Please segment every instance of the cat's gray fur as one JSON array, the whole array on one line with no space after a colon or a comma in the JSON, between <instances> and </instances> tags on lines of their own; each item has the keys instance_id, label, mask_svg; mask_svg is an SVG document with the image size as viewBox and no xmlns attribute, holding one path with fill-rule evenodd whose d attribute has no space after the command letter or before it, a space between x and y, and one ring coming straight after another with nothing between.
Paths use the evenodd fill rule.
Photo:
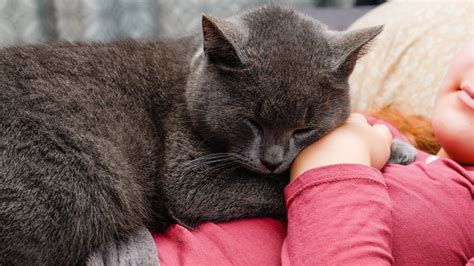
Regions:
<instances>
[{"instance_id":1,"label":"cat's gray fur","mask_svg":"<svg viewBox=\"0 0 474 266\"><path fill-rule=\"evenodd\" d=\"M346 33L332 32L318 22L285 8L271 5L224 20L203 16L203 34L168 41L124 41L108 44L72 44L62 43L0 49L0 265L65 265L82 264L90 253L114 239L124 238L143 224L161 231L173 222L192 227L204 221L223 221L247 217L265 216L278 218L285 215L283 189L287 181L287 170L292 160L301 149L344 122L350 111L347 79L366 44L381 31L381 26Z\"/></svg>"},{"instance_id":2,"label":"cat's gray fur","mask_svg":"<svg viewBox=\"0 0 474 266\"><path fill-rule=\"evenodd\" d=\"M398 164L407 165L415 161L417 153L415 148L411 145L406 142L399 139L395 139L392 141L391 148L391 152L390 157L388 161L389 164Z\"/></svg>"}]
</instances>

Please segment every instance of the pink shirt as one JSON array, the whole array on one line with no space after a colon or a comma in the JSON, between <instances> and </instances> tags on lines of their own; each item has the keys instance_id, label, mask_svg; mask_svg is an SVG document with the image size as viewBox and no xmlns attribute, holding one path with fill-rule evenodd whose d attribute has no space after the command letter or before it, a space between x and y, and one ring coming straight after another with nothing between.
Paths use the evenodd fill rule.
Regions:
<instances>
[{"instance_id":1,"label":"pink shirt","mask_svg":"<svg viewBox=\"0 0 474 266\"><path fill-rule=\"evenodd\" d=\"M206 223L191 231L179 225L173 225L162 235L154 235L161 265L349 265L466 265L471 258L470 265L474 265L474 201L474 167L463 167L450 160L419 152L415 163L407 166L389 164L380 171L366 166L351 164L332 165L306 171L284 190L288 212L288 225L269 218L248 219L224 223ZM395 129L391 128L393 136L402 137ZM381 122L369 118L369 123Z\"/></svg>"}]
</instances>

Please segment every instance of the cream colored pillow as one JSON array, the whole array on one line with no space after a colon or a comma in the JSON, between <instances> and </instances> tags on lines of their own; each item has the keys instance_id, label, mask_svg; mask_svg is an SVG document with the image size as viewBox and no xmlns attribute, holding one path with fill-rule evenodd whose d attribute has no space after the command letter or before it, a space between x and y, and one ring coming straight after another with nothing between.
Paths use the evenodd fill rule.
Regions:
<instances>
[{"instance_id":1,"label":"cream colored pillow","mask_svg":"<svg viewBox=\"0 0 474 266\"><path fill-rule=\"evenodd\" d=\"M470 39L474 38L474 1L433 1L399 0L388 2L376 8L355 22L350 28L352 29L384 24L384 30L375 41L367 54L358 62L350 79L353 109L357 111L370 111L386 104L393 103L399 106L404 111L431 117L436 93L445 74L451 60L458 50Z\"/></svg>"}]
</instances>

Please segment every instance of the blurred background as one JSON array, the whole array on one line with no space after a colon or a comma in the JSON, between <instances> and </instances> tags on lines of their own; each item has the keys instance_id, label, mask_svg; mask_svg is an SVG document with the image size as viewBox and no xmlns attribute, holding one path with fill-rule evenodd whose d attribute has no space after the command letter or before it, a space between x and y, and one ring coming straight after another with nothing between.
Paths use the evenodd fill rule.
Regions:
<instances>
[{"instance_id":1,"label":"blurred background","mask_svg":"<svg viewBox=\"0 0 474 266\"><path fill-rule=\"evenodd\" d=\"M56 40L79 41L110 41L119 39L130 38L174 37L186 34L199 28L202 13L204 12L223 17L231 15L245 9L262 5L269 2L268 0L124 0L0 0L0 46L9 46L23 44L38 43ZM280 2L320 19L334 29L343 30L356 19L385 0L287 0Z\"/></svg>"}]
</instances>

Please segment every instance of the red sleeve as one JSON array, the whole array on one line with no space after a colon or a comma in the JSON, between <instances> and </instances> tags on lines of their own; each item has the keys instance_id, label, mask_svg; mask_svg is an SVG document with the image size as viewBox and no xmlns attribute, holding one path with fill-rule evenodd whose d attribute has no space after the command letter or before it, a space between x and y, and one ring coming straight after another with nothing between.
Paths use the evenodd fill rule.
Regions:
<instances>
[{"instance_id":1,"label":"red sleeve","mask_svg":"<svg viewBox=\"0 0 474 266\"><path fill-rule=\"evenodd\" d=\"M285 191L288 213L288 229L282 252L282 265L390 265L393 261L391 253L391 243L392 237L391 228L392 218L391 213L392 207L383 176L379 170L361 165L351 164L342 164L322 167L307 171L287 187Z\"/></svg>"}]
</instances>

